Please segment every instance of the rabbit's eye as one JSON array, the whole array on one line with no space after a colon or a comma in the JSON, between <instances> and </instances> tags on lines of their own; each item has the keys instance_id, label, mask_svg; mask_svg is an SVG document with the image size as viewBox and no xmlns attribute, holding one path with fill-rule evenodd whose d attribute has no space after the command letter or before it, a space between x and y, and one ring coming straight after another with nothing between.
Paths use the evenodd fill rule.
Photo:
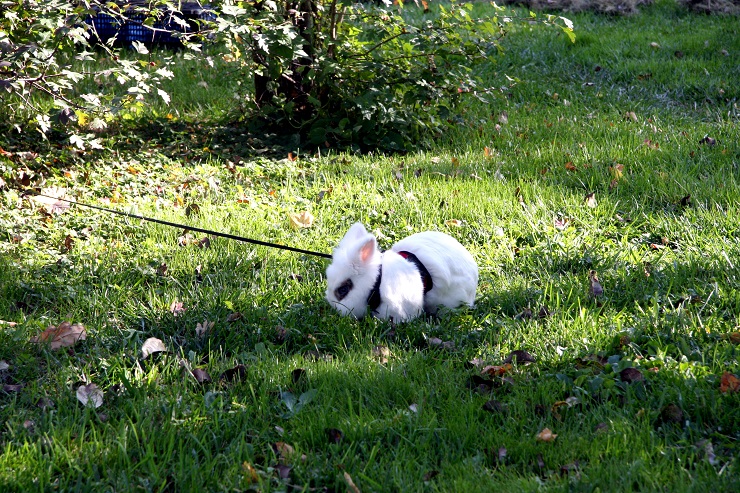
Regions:
<instances>
[{"instance_id":1,"label":"rabbit's eye","mask_svg":"<svg viewBox=\"0 0 740 493\"><path fill-rule=\"evenodd\" d=\"M352 280L348 279L342 283L339 287L335 289L334 293L337 300L341 300L346 297L350 290L353 288Z\"/></svg>"}]
</instances>

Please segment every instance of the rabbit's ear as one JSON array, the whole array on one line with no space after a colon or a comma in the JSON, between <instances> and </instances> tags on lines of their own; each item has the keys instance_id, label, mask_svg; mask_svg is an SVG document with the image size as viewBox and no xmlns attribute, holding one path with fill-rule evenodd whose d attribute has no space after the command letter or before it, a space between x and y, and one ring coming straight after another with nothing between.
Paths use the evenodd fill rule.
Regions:
<instances>
[{"instance_id":1,"label":"rabbit's ear","mask_svg":"<svg viewBox=\"0 0 740 493\"><path fill-rule=\"evenodd\" d=\"M368 233L363 224L358 222L352 225L345 235L344 239L354 240L358 240L366 236Z\"/></svg>"},{"instance_id":2,"label":"rabbit's ear","mask_svg":"<svg viewBox=\"0 0 740 493\"><path fill-rule=\"evenodd\" d=\"M375 237L371 237L360 247L359 252L359 260L361 264L367 264L372 258L377 248L377 242Z\"/></svg>"}]
</instances>

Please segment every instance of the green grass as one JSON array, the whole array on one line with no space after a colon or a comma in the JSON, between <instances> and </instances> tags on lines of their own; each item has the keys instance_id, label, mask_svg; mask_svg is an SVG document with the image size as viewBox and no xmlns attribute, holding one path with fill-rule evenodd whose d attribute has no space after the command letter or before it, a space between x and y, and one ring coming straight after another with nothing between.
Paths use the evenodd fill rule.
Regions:
<instances>
[{"instance_id":1,"label":"green grass","mask_svg":"<svg viewBox=\"0 0 740 493\"><path fill-rule=\"evenodd\" d=\"M37 161L2 156L5 177L25 168L36 185L65 187L82 201L121 197L115 208L329 253L354 220L380 233L383 247L413 232L435 229L451 233L472 251L481 269L477 306L399 325L338 317L323 299L325 260L214 238L209 248L177 245L183 231L80 208L49 216L20 196L11 181L0 202L0 320L17 323L0 325L0 359L11 366L0 372L2 385L24 384L20 391L0 391L0 491L346 491L345 471L361 491L732 491L739 487L740 394L719 391L723 372L738 374L738 345L726 336L737 331L740 308L740 238L738 94L740 40L736 18L691 15L666 1L628 18L573 14L578 40L573 46L554 32L513 28L500 63L480 74L505 86L504 74L522 80L488 105L462 107L459 126L434 149L400 157L299 154L298 161L255 155L286 155L270 136L248 136L219 121L231 108L223 99L225 79L215 77L175 108L153 107L151 116L118 126L103 138L109 150L83 155L10 135L2 138L5 151L42 150ZM89 337L72 348L54 351L29 344L31 336L66 319L86 325ZM475 358L499 366L512 350L527 350L537 362L513 367L492 391L477 386L479 372L467 363ZM105 390L104 404L95 410L79 405L74 392L85 381ZM287 214L309 209L317 219L311 229L291 230ZM162 338L170 352L141 359L141 346L148 337ZM176 58L175 67L198 81L208 76L200 62ZM605 294L598 304L588 296L590 270L597 270ZM247 367L243 381L219 381L219 376L239 363ZM207 369L214 382L200 385L182 366ZM645 380L628 384L620 373L632 366ZM182 79L166 89L177 102L180 89L194 89ZM549 444L535 439L546 426L559 436ZM216 321L207 337L196 336L197 323ZM373 354L379 344L391 350L387 363ZM453 343L452 350L429 346L432 337ZM291 410L288 392L309 402ZM329 427L343 431L339 444L326 435ZM492 399L504 406L494 413L482 409ZM593 191L599 205L588 208L583 197ZM280 441L295 451L286 457L277 452ZM616 164L623 165L622 178L612 185ZM570 397L578 398L572 407L553 405ZM169 310L174 301L186 309L176 316ZM201 212L187 216L186 205L197 204ZM288 479L280 479L280 466L289 466ZM300 367L306 374L296 381L292 375ZM699 144L707 134L717 145ZM536 317L544 305L552 315Z\"/></svg>"}]
</instances>

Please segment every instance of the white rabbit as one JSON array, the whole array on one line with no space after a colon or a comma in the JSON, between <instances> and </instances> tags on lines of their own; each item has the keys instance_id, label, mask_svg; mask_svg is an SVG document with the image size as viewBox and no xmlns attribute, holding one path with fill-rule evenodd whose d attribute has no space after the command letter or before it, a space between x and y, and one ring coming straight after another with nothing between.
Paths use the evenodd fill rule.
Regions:
<instances>
[{"instance_id":1,"label":"white rabbit","mask_svg":"<svg viewBox=\"0 0 740 493\"><path fill-rule=\"evenodd\" d=\"M332 254L332 262L326 270L327 282L326 299L343 315L351 314L361 319L369 309L373 316L398 322L410 320L424 312L435 313L440 305L455 308L463 304L473 307L478 281L478 267L473 257L457 240L442 232L425 232L414 234L394 244L390 250L382 253L378 250L376 238L359 223L354 223Z\"/></svg>"}]
</instances>

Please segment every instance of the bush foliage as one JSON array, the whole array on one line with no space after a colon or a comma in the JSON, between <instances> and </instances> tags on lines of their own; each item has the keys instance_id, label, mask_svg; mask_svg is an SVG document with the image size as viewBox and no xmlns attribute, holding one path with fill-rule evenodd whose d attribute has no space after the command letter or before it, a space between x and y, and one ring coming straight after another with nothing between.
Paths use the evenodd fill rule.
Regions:
<instances>
[{"instance_id":1,"label":"bush foliage","mask_svg":"<svg viewBox=\"0 0 740 493\"><path fill-rule=\"evenodd\" d=\"M208 36L208 49L239 68L229 74L248 80L236 116L253 130L265 129L295 136L303 146L337 145L359 149L405 150L429 142L454 121L450 112L461 99L471 97L485 100L494 89L481 86L475 67L494 61L509 24L517 20L560 28L572 37L572 27L566 18L531 14L522 20L500 7L495 16L472 16L473 4L418 5L369 5L339 0L267 1L225 1L213 4L214 20L202 21L197 33L177 26L162 28L161 18L183 8L182 3L156 0L125 3L62 0L2 2L6 12L0 21L1 80L7 118L19 132L35 129L48 136L50 130L59 129L81 148L97 145L93 134L77 135L63 127L79 117L99 129L117 113L155 97L168 102L172 96L158 87L161 81L174 75L165 65L154 62L150 47L138 40L128 41L119 36L100 43L90 16L106 15L124 25L136 14L144 26L174 30L189 51L201 51L203 37ZM98 91L79 91L80 81L115 81L98 84Z\"/></svg>"}]
</instances>

